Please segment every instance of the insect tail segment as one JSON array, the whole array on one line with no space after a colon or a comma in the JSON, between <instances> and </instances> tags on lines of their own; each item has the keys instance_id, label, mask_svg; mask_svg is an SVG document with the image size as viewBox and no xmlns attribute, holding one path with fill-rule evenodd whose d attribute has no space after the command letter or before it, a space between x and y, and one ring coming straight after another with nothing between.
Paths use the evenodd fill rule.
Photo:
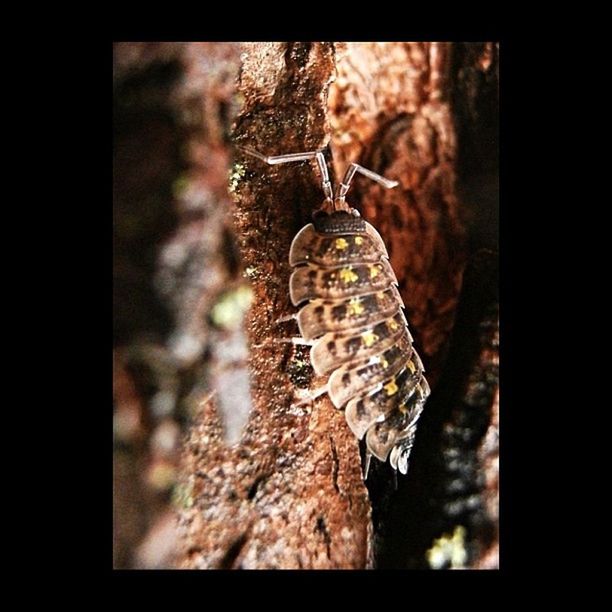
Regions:
<instances>
[{"instance_id":1,"label":"insect tail segment","mask_svg":"<svg viewBox=\"0 0 612 612\"><path fill-rule=\"evenodd\" d=\"M372 456L372 454L366 447L365 456L364 478L364 480L367 480L368 475Z\"/></svg>"},{"instance_id":2,"label":"insect tail segment","mask_svg":"<svg viewBox=\"0 0 612 612\"><path fill-rule=\"evenodd\" d=\"M408 470L410 454L413 446L416 432L416 422L415 425L412 429L408 437L398 443L391 452L389 459L391 466L394 470L398 470L405 475Z\"/></svg>"}]
</instances>

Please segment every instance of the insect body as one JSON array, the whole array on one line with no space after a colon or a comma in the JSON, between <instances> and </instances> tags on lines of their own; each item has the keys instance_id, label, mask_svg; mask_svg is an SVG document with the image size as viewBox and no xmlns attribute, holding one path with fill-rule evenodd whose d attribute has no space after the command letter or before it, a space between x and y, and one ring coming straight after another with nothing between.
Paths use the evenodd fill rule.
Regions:
<instances>
[{"instance_id":1,"label":"insect body","mask_svg":"<svg viewBox=\"0 0 612 612\"><path fill-rule=\"evenodd\" d=\"M335 197L328 177L326 164L321 151L266 157L252 149L244 148L246 152L272 164L316 158L322 177L326 199L321 210L313 214L313 221L300 230L291 244L289 262L294 269L289 282L290 297L294 306L301 306L296 318L301 336L299 343L311 345L310 358L316 374L329 377L325 389L335 407L344 409L348 425L357 437L366 441L367 459L372 455L383 462L389 458L392 467L405 475L419 417L430 391L423 374L423 365L413 346L413 341L402 309L404 304L397 288L397 279L389 263L387 250L378 232L344 201L354 173L359 172L389 188L398 184L355 164L351 164Z\"/></svg>"}]
</instances>

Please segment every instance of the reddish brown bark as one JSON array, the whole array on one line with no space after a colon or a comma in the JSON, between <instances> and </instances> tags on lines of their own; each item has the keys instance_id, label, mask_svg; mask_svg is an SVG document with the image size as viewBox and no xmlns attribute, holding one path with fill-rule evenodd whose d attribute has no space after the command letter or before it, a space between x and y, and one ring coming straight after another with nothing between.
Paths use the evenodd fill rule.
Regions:
<instances>
[{"instance_id":1,"label":"reddish brown bark","mask_svg":"<svg viewBox=\"0 0 612 612\"><path fill-rule=\"evenodd\" d=\"M115 565L119 567L246 568L359 568L390 564L396 567L426 567L426 552L435 538L455 526L457 516L446 513L440 500L439 522L426 522L411 506L443 499L428 489L422 476L434 450L445 444L438 429L466 410L461 384L445 398L445 372L453 363L447 357L466 261L481 244L473 238L483 232L482 211L495 209L495 199L484 200L473 186L477 173L465 152L483 147L481 125L496 113L491 86L496 83L496 48L493 44L407 43L147 43L122 43L115 49L116 136L115 140L116 280L116 424L137 423L119 430L120 452L116 461ZM254 159L232 153L232 143L247 144L269 154L313 150L331 143L330 167L340 174L351 160L401 182L392 192L358 178L348 198L380 232L388 247L414 336L435 392L418 431L412 469L397 495L390 492L391 474L382 464L374 468L369 493L362 480L359 445L325 395L310 405L292 407L300 391L316 385L305 349L271 341L298 333L295 325L276 321L294 311L288 300L288 248L293 237L323 200L318 177L308 163L270 167ZM480 494L491 526L496 524L494 418L489 414L496 388L496 374L487 369L490 394L473 409L489 424L489 433L474 433L479 475L488 474ZM495 535L466 518L470 566L495 567ZM232 414L252 406L240 443L227 445ZM162 462L170 476L152 493L150 479L136 477ZM185 424L186 438L179 458L177 441L161 446L158 439L173 437L169 422ZM476 356L465 365L477 385L485 368ZM234 391L233 382L249 374L252 397ZM171 491L180 517L175 531L168 504ZM403 519L422 525L420 536L405 533ZM399 537L407 541L392 555L388 545ZM252 299L242 328L241 321L250 288ZM495 165L487 167L488 177L495 177Z\"/></svg>"},{"instance_id":2,"label":"reddish brown bark","mask_svg":"<svg viewBox=\"0 0 612 612\"><path fill-rule=\"evenodd\" d=\"M295 373L306 356L301 350L266 342L295 332L290 326L274 322L291 311L287 287L289 274L288 255L291 240L322 199L316 175L307 167L271 169L255 160L242 160L248 176L236 186L235 226L240 242L243 265L249 272L255 300L246 321L251 347L253 411L239 447L228 449L220 438L206 435L214 418L206 409L198 428L192 431L185 469L194 482L193 506L183 512L184 539L189 545L182 567L302 568L357 568L366 566L369 506L361 475L358 445L342 418L326 397L309 406L290 408L296 397ZM236 120L235 141L248 144L269 153L318 149L326 143L327 128L325 111L328 85L333 75L333 45L245 45L239 92L245 100Z\"/></svg>"},{"instance_id":3,"label":"reddish brown bark","mask_svg":"<svg viewBox=\"0 0 612 612\"><path fill-rule=\"evenodd\" d=\"M338 55L338 77L332 88L330 111L334 129L333 143L341 167L358 158L363 165L400 181L398 189L386 191L364 180L358 194L364 216L378 228L385 240L406 306L409 321L416 331L417 345L424 356L430 382L435 384L444 355L444 345L452 326L466 256L464 212L458 200L456 180L457 144L451 104L453 47L451 43L346 43L341 46Z\"/></svg>"}]
</instances>

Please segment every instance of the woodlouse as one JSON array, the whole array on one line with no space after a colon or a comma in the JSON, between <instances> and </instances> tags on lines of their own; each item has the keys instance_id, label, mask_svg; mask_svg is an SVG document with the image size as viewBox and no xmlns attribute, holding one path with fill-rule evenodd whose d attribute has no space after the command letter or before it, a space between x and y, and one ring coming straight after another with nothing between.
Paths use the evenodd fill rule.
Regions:
<instances>
[{"instance_id":1,"label":"woodlouse","mask_svg":"<svg viewBox=\"0 0 612 612\"><path fill-rule=\"evenodd\" d=\"M328 376L327 384L310 394L309 401L326 391L335 407L344 410L347 423L357 438L366 442L366 476L371 455L384 462L388 457L392 468L406 474L418 420L430 391L403 312L404 303L397 289L397 279L391 267L385 245L376 229L346 203L345 197L355 173L360 173L390 189L398 184L354 163L350 165L335 194L331 184L322 150L268 157L249 147L239 147L245 152L271 165L315 159L321 175L325 199L321 208L313 214L313 221L297 233L290 246L289 263L294 269L289 282L290 299L294 306L301 306L296 317L301 336L289 341L310 345L311 363L317 375Z\"/></svg>"}]
</instances>

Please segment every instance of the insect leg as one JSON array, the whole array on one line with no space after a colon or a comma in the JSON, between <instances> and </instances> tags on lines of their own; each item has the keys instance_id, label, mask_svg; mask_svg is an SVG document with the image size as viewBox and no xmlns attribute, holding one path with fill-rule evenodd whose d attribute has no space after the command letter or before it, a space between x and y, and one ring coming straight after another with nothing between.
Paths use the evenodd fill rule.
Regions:
<instances>
[{"instance_id":1,"label":"insect leg","mask_svg":"<svg viewBox=\"0 0 612 612\"><path fill-rule=\"evenodd\" d=\"M292 404L291 407L292 408L298 407L312 402L319 397L327 392L327 384L311 392L308 392L306 396L301 399L297 402Z\"/></svg>"},{"instance_id":2,"label":"insect leg","mask_svg":"<svg viewBox=\"0 0 612 612\"><path fill-rule=\"evenodd\" d=\"M282 323L297 319L297 313L292 313L294 314L287 315L276 319L275 323Z\"/></svg>"},{"instance_id":3,"label":"insect leg","mask_svg":"<svg viewBox=\"0 0 612 612\"><path fill-rule=\"evenodd\" d=\"M274 165L315 159L317 163L322 180L322 186L326 199L333 200L333 192L330 181L327 167L323 153L321 149L314 151L286 154L275 156L266 156L250 147L236 147L240 150L259 159L264 162L270 165Z\"/></svg>"},{"instance_id":4,"label":"insect leg","mask_svg":"<svg viewBox=\"0 0 612 612\"><path fill-rule=\"evenodd\" d=\"M269 339L260 344L253 345L254 348L260 348L267 345L275 343L290 343L296 345L308 346L312 346L316 343L314 340L306 340L300 336L296 336L294 337Z\"/></svg>"}]
</instances>

